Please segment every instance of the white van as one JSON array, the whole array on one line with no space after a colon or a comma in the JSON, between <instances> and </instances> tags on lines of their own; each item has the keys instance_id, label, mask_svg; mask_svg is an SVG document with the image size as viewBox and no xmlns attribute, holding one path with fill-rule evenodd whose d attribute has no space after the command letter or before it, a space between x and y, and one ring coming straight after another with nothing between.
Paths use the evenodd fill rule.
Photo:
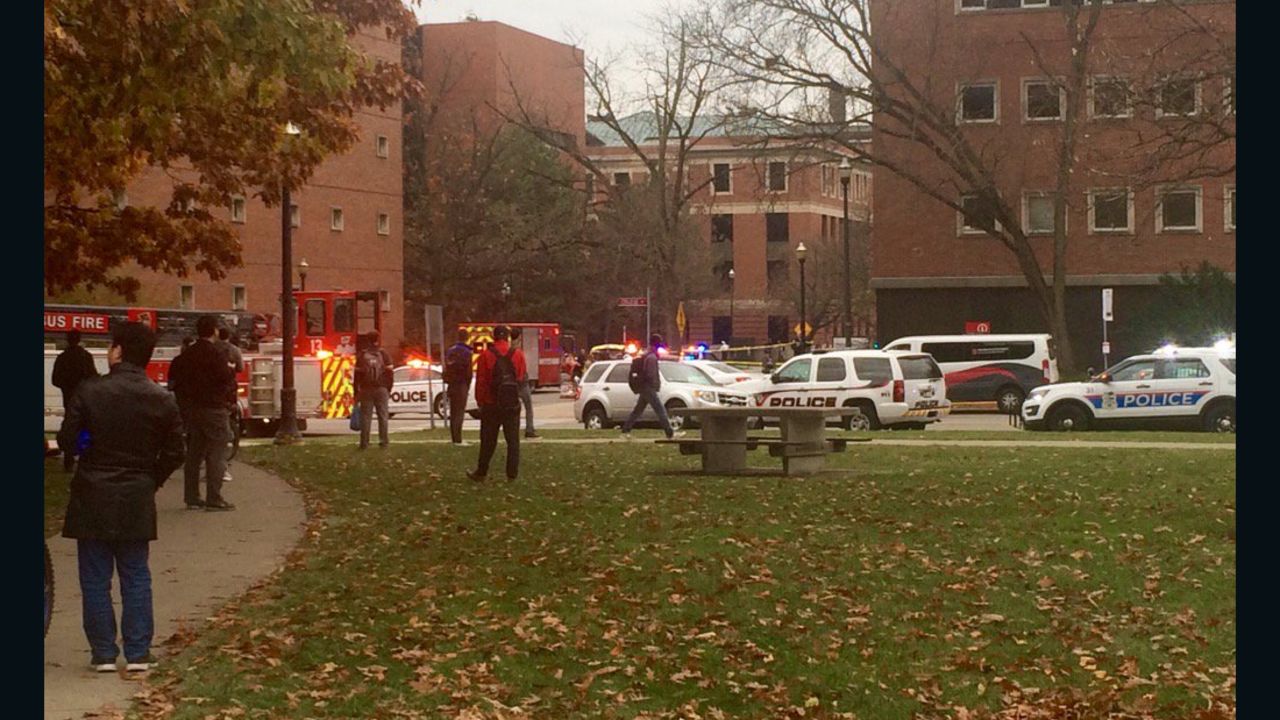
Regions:
<instances>
[{"instance_id":1,"label":"white van","mask_svg":"<svg viewBox=\"0 0 1280 720\"><path fill-rule=\"evenodd\" d=\"M940 335L904 337L889 343L885 349L929 353L945 373L947 398L953 402L996 402L999 410L1005 413L1017 412L1030 389L1059 381L1054 339L1048 334L1004 334L1000 335Z\"/></svg>"}]
</instances>

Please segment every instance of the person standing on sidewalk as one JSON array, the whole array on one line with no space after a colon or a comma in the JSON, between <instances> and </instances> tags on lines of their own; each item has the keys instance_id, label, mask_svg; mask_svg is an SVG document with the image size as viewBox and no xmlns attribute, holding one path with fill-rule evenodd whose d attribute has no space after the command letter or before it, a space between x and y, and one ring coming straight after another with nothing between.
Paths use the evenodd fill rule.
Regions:
<instances>
[{"instance_id":1,"label":"person standing on sidewalk","mask_svg":"<svg viewBox=\"0 0 1280 720\"><path fill-rule=\"evenodd\" d=\"M389 400L394 381L390 357L380 346L380 335L375 329L366 335L367 346L359 354L355 368L355 384L356 398L360 405L360 449L366 449L369 444L373 414L376 410L378 422L380 447L385 448L389 446L388 425Z\"/></svg>"},{"instance_id":2,"label":"person standing on sidewalk","mask_svg":"<svg viewBox=\"0 0 1280 720\"><path fill-rule=\"evenodd\" d=\"M183 423L174 397L144 374L155 347L155 335L141 323L130 322L115 329L108 355L110 374L84 382L67 407L58 442L72 444L85 431L90 439L71 483L62 536L76 540L82 603L83 627L90 647L92 668L99 672L115 672L118 655L116 615L111 595L113 571L119 571L122 608L119 628L128 672L148 671L155 661L151 653L154 625L151 577L149 567L149 542L157 538L155 493L184 460Z\"/></svg>"},{"instance_id":3,"label":"person standing on sidewalk","mask_svg":"<svg viewBox=\"0 0 1280 720\"><path fill-rule=\"evenodd\" d=\"M534 429L532 395L534 379L527 377L520 385L520 397L525 413L525 430L524 437L531 439L540 437ZM519 328L513 328L511 332L511 342L519 348L521 344L522 330Z\"/></svg>"},{"instance_id":4,"label":"person standing on sidewalk","mask_svg":"<svg viewBox=\"0 0 1280 720\"><path fill-rule=\"evenodd\" d=\"M672 428L665 408L658 394L661 387L661 378L659 366L659 350L663 345L663 338L657 333L650 336L648 349L644 355L632 361L633 369L630 374L629 381L632 391L637 393L637 402L622 428L622 436L630 441L632 428L643 412L646 404L653 408L668 439L685 436L684 431L674 432ZM640 363L640 367L635 369L636 363Z\"/></svg>"},{"instance_id":5,"label":"person standing on sidewalk","mask_svg":"<svg viewBox=\"0 0 1280 720\"><path fill-rule=\"evenodd\" d=\"M472 362L473 353L467 344L468 336L467 330L459 330L457 334L457 342L445 352L444 377L449 407L449 424L452 444L461 446L465 445L462 438L462 430L470 387L473 375Z\"/></svg>"},{"instance_id":6,"label":"person standing on sidewalk","mask_svg":"<svg viewBox=\"0 0 1280 720\"><path fill-rule=\"evenodd\" d=\"M507 445L506 456L506 478L513 482L518 476L519 456L520 385L528 378L524 354L510 343L510 330L505 326L496 326L493 332L494 344L479 356L476 373L476 398L480 414L480 448L476 471L467 471L467 476L474 481L482 481L487 478L490 462L496 449L498 435L500 429Z\"/></svg>"},{"instance_id":7,"label":"person standing on sidewalk","mask_svg":"<svg viewBox=\"0 0 1280 720\"><path fill-rule=\"evenodd\" d=\"M80 346L81 334L76 330L72 330L67 333L67 345L63 352L59 354L55 360L52 372L52 384L61 390L64 411L64 415L76 390L83 381L99 375L92 356L85 348ZM75 444L67 445L60 445L63 454L64 470L69 473L73 470L75 459Z\"/></svg>"},{"instance_id":8,"label":"person standing on sidewalk","mask_svg":"<svg viewBox=\"0 0 1280 720\"><path fill-rule=\"evenodd\" d=\"M221 490L226 468L226 447L229 441L228 397L233 397L236 390L236 378L225 354L215 345L218 323L216 316L206 315L197 320L197 341L182 355L188 358L177 368L171 367L171 376L180 402L184 405L188 441L184 475L184 497L188 509L233 510L234 506L222 497ZM202 464L206 469L207 486L205 499L200 498L200 477Z\"/></svg>"}]
</instances>

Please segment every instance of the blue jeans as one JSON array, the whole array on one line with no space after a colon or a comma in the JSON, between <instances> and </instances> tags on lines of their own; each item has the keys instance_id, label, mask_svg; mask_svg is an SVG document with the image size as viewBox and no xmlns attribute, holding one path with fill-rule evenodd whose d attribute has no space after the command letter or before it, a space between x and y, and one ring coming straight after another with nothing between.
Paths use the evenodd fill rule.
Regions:
<instances>
[{"instance_id":1,"label":"blue jeans","mask_svg":"<svg viewBox=\"0 0 1280 720\"><path fill-rule=\"evenodd\" d=\"M111 592L113 568L119 571L122 601L121 634L127 661L141 660L149 654L154 632L151 579L149 568L149 540L106 541L80 538L77 542L80 587L81 585L83 625L94 660L110 662L117 658L119 652L116 642L117 627Z\"/></svg>"},{"instance_id":2,"label":"blue jeans","mask_svg":"<svg viewBox=\"0 0 1280 720\"><path fill-rule=\"evenodd\" d=\"M674 436L666 410L660 400L656 390L644 390L639 392L636 405L624 424L623 433L629 433L642 414L646 405L652 406L666 435L669 439Z\"/></svg>"}]
</instances>

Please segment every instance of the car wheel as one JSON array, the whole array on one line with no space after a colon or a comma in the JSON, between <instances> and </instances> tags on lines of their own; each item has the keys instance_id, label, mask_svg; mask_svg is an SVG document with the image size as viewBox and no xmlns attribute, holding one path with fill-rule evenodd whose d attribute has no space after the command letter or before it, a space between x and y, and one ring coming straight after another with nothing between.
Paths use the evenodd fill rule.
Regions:
<instances>
[{"instance_id":1,"label":"car wheel","mask_svg":"<svg viewBox=\"0 0 1280 720\"><path fill-rule=\"evenodd\" d=\"M1223 403L1210 408L1204 415L1204 429L1209 432L1236 433L1236 418L1233 406Z\"/></svg>"},{"instance_id":2,"label":"car wheel","mask_svg":"<svg viewBox=\"0 0 1280 720\"><path fill-rule=\"evenodd\" d=\"M584 411L583 420L584 428L588 430L601 430L609 428L611 424L603 408L597 404L593 404Z\"/></svg>"},{"instance_id":3,"label":"car wheel","mask_svg":"<svg viewBox=\"0 0 1280 720\"><path fill-rule=\"evenodd\" d=\"M996 399L997 407L1000 412L1004 414L1014 414L1020 412L1025 395L1019 387L1009 386L1001 389L997 394Z\"/></svg>"},{"instance_id":4,"label":"car wheel","mask_svg":"<svg viewBox=\"0 0 1280 720\"><path fill-rule=\"evenodd\" d=\"M670 425L673 431L678 431L688 426L693 427L689 419L681 415L674 415L670 412L675 409L679 409L687 407L683 401L676 399L672 399L666 403L665 407L668 415Z\"/></svg>"},{"instance_id":5,"label":"car wheel","mask_svg":"<svg viewBox=\"0 0 1280 720\"><path fill-rule=\"evenodd\" d=\"M882 427L878 418L878 415L873 405L869 403L857 403L847 407L855 407L861 411L860 415L847 417L843 421L843 426L845 430L857 432L878 430Z\"/></svg>"},{"instance_id":6,"label":"car wheel","mask_svg":"<svg viewBox=\"0 0 1280 720\"><path fill-rule=\"evenodd\" d=\"M1065 405L1054 407L1048 414L1046 419L1048 428L1053 431L1067 432L1088 430L1091 418L1088 412L1080 406L1072 403Z\"/></svg>"},{"instance_id":7,"label":"car wheel","mask_svg":"<svg viewBox=\"0 0 1280 720\"><path fill-rule=\"evenodd\" d=\"M438 393L433 403L433 410L434 414L441 418L447 419L449 415L448 395L444 393Z\"/></svg>"}]
</instances>

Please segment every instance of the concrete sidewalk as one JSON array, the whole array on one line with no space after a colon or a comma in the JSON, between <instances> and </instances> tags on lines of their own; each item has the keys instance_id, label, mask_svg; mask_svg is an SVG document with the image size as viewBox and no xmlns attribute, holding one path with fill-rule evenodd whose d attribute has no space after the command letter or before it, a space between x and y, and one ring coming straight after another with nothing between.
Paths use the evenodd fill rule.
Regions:
<instances>
[{"instance_id":1,"label":"concrete sidewalk","mask_svg":"<svg viewBox=\"0 0 1280 720\"><path fill-rule=\"evenodd\" d=\"M306 515L301 497L281 479L243 464L232 463L233 481L224 487L224 496L238 508L231 512L187 511L183 502L181 469L173 475L157 495L159 539L151 545L150 556L155 616L154 653L164 662L163 642L183 626L196 630L216 608L277 568L302 535ZM123 658L118 674L98 674L88 670L90 655L82 627L75 541L56 536L48 540L55 576L55 608L45 647L44 699L46 720L74 719L109 706L124 711L140 683L123 678ZM117 578L113 585L117 616L120 609Z\"/></svg>"},{"instance_id":2,"label":"concrete sidewalk","mask_svg":"<svg viewBox=\"0 0 1280 720\"><path fill-rule=\"evenodd\" d=\"M1064 440L1015 440L909 439L876 438L862 446L941 446L1011 448L1025 447L1050 448L1149 449L1210 450L1236 450L1236 444L1205 442ZM580 445L607 444L651 444L659 438L644 438L628 441L615 434L611 437L591 438L541 438L533 440L522 440L522 443ZM412 440L392 439L391 444L450 444L449 439L421 438ZM692 431L683 439L697 441L696 431ZM478 445L474 436L467 436L466 440L473 445ZM610 432L602 430L602 435Z\"/></svg>"}]
</instances>

